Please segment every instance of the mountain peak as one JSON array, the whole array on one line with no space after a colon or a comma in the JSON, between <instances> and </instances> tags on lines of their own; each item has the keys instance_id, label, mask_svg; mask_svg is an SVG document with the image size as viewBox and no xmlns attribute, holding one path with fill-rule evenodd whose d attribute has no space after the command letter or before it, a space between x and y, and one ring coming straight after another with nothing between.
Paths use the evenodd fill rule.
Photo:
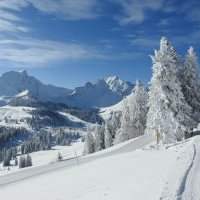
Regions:
<instances>
[{"instance_id":1,"label":"mountain peak","mask_svg":"<svg viewBox=\"0 0 200 200\"><path fill-rule=\"evenodd\" d=\"M120 79L118 76L114 75L113 76L109 76L104 79L107 83L110 82L121 80Z\"/></svg>"},{"instance_id":2,"label":"mountain peak","mask_svg":"<svg viewBox=\"0 0 200 200\"><path fill-rule=\"evenodd\" d=\"M118 76L114 75L115 76L110 76L104 79L106 83L113 92L118 92L116 93L122 94L128 90L133 86L130 82L125 81L119 78Z\"/></svg>"}]
</instances>

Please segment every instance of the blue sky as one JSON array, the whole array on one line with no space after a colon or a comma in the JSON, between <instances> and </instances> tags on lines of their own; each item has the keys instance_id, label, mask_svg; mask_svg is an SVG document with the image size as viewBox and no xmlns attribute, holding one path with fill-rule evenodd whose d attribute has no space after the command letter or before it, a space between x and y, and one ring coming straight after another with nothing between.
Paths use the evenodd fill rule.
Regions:
<instances>
[{"instance_id":1,"label":"blue sky","mask_svg":"<svg viewBox=\"0 0 200 200\"><path fill-rule=\"evenodd\" d=\"M189 46L194 46L198 54L200 50L200 0L100 0L0 0L0 73L10 70L26 70L31 74L42 80L43 82L71 88L82 85L87 81L94 81L100 78L111 75L117 75L126 80L133 81L139 79L145 82L149 82L151 75L151 61L149 56L159 45L160 36L167 36L171 41L181 55L185 54Z\"/></svg>"}]
</instances>

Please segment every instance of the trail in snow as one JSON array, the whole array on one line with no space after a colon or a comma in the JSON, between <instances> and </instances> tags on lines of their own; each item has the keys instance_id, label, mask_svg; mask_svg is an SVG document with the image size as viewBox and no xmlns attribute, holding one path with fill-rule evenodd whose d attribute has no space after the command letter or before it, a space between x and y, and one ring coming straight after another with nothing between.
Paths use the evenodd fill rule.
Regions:
<instances>
[{"instance_id":1,"label":"trail in snow","mask_svg":"<svg viewBox=\"0 0 200 200\"><path fill-rule=\"evenodd\" d=\"M185 185L184 190L182 194L181 200L200 200L200 145L199 143L195 143L194 146L195 146L194 159L192 163L192 165L187 176L187 178L185 182Z\"/></svg>"},{"instance_id":2,"label":"trail in snow","mask_svg":"<svg viewBox=\"0 0 200 200\"><path fill-rule=\"evenodd\" d=\"M161 195L160 200L200 200L200 137L194 137L196 138L192 138L185 143L187 146L183 152L178 156L176 161L172 166L172 168L168 176L168 179L163 188L163 191Z\"/></svg>"},{"instance_id":3,"label":"trail in snow","mask_svg":"<svg viewBox=\"0 0 200 200\"><path fill-rule=\"evenodd\" d=\"M26 169L15 173L13 173L3 176L0 177L0 187L6 186L6 185L22 181L31 178L48 173L49 173L66 168L70 168L76 166L77 164L80 165L93 161L97 159L109 156L116 154L128 152L141 148L149 144L153 141L153 138L147 135L146 135L131 140L122 144L117 145L103 151L98 152L94 154L89 155L89 156L73 158L60 162L58 162L47 165L37 167L29 168Z\"/></svg>"},{"instance_id":4,"label":"trail in snow","mask_svg":"<svg viewBox=\"0 0 200 200\"><path fill-rule=\"evenodd\" d=\"M185 190L188 190L188 188L186 184L187 181L189 177L189 175L191 171L195 161L196 155L196 148L194 144L193 145L194 150L193 152L193 156L191 162L189 166L186 170L186 171L183 177L180 185L177 192L177 200L182 200L182 196ZM190 200L192 200L191 198Z\"/></svg>"}]
</instances>

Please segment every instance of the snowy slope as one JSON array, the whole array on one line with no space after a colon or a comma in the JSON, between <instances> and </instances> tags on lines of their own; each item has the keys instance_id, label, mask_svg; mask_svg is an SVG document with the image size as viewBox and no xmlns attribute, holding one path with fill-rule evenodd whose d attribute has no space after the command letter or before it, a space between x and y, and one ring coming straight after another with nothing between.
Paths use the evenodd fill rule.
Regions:
<instances>
[{"instance_id":1,"label":"snowy slope","mask_svg":"<svg viewBox=\"0 0 200 200\"><path fill-rule=\"evenodd\" d=\"M31 107L19 107L7 106L3 106L5 107L0 107L0 126L11 127L22 127L28 129L30 129L30 127L27 122L28 119L29 121L32 117L31 112L35 109Z\"/></svg>"},{"instance_id":2,"label":"snowy slope","mask_svg":"<svg viewBox=\"0 0 200 200\"><path fill-rule=\"evenodd\" d=\"M14 183L0 188L0 196L9 200L18 197L25 200L28 196L29 200L42 200L46 199L53 200L57 199L62 200L68 199L73 200L103 200L119 200L123 199L130 200L134 199L141 200L155 200L166 199L171 200L176 199L199 200L199 172L198 167L199 163L200 139L198 136L185 142L181 142L174 145L161 147L158 149L150 145L144 148L121 153L105 155L98 158L92 154L93 159L89 162L75 161L68 166L63 167L62 161L56 171L50 171L37 177L36 176L20 182L12 182ZM24 170L27 174L35 170ZM1 178L0 183L2 183L4 177ZM131 144L134 146L134 142L127 145ZM20 194L23 190L23 195ZM12 176L7 177L12 178Z\"/></svg>"},{"instance_id":3,"label":"snowy slope","mask_svg":"<svg viewBox=\"0 0 200 200\"><path fill-rule=\"evenodd\" d=\"M24 128L30 133L40 129L47 129L51 132L55 132L52 130L60 129L58 128L63 128L66 130L70 129L78 132L82 135L84 135L86 130L86 127L91 126L93 126L93 124L89 122L82 120L75 116L69 113L63 111L49 110L45 108L36 107L20 106L8 106L10 105L6 106L0 107L0 127L22 128Z\"/></svg>"},{"instance_id":4,"label":"snowy slope","mask_svg":"<svg viewBox=\"0 0 200 200\"><path fill-rule=\"evenodd\" d=\"M106 107L100 108L99 113L102 118L106 120L107 119L109 119L113 111L114 112L121 112L123 108L125 101L129 99L129 97L130 99L132 94L131 92L128 96L124 97L121 101L114 105Z\"/></svg>"},{"instance_id":5,"label":"snowy slope","mask_svg":"<svg viewBox=\"0 0 200 200\"><path fill-rule=\"evenodd\" d=\"M169 176L166 182L161 195L161 199L166 200L199 200L200 198L200 192L199 188L200 180L200 173L199 169L200 165L200 136L196 136L188 141L187 143L181 145L185 147L183 151L178 156L176 161L170 171Z\"/></svg>"}]
</instances>

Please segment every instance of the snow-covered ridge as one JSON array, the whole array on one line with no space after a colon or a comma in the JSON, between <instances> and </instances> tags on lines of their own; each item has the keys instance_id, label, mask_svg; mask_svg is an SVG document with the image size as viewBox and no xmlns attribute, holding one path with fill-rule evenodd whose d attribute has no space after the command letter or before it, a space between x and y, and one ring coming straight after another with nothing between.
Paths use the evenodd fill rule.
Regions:
<instances>
[{"instance_id":1,"label":"snow-covered ridge","mask_svg":"<svg viewBox=\"0 0 200 200\"><path fill-rule=\"evenodd\" d=\"M132 90L133 86L130 82L123 81L119 77L115 76L108 77L104 79L99 80L94 83L87 82L84 86L76 88L72 90L65 88L45 84L38 80L34 77L30 76L26 71L18 72L14 71L10 71L3 74L0 78L0 95L1 105L5 105L14 98L29 96L42 102L46 102L48 101L56 103L63 103L71 106L87 108L96 107L102 107L112 105L118 102Z\"/></svg>"},{"instance_id":2,"label":"snow-covered ridge","mask_svg":"<svg viewBox=\"0 0 200 200\"><path fill-rule=\"evenodd\" d=\"M108 77L104 79L105 81L108 85L111 90L120 94L126 93L127 91L128 89L130 93L131 85L133 88L133 85L129 82L124 81L122 80L117 76L111 76L109 77Z\"/></svg>"}]
</instances>

